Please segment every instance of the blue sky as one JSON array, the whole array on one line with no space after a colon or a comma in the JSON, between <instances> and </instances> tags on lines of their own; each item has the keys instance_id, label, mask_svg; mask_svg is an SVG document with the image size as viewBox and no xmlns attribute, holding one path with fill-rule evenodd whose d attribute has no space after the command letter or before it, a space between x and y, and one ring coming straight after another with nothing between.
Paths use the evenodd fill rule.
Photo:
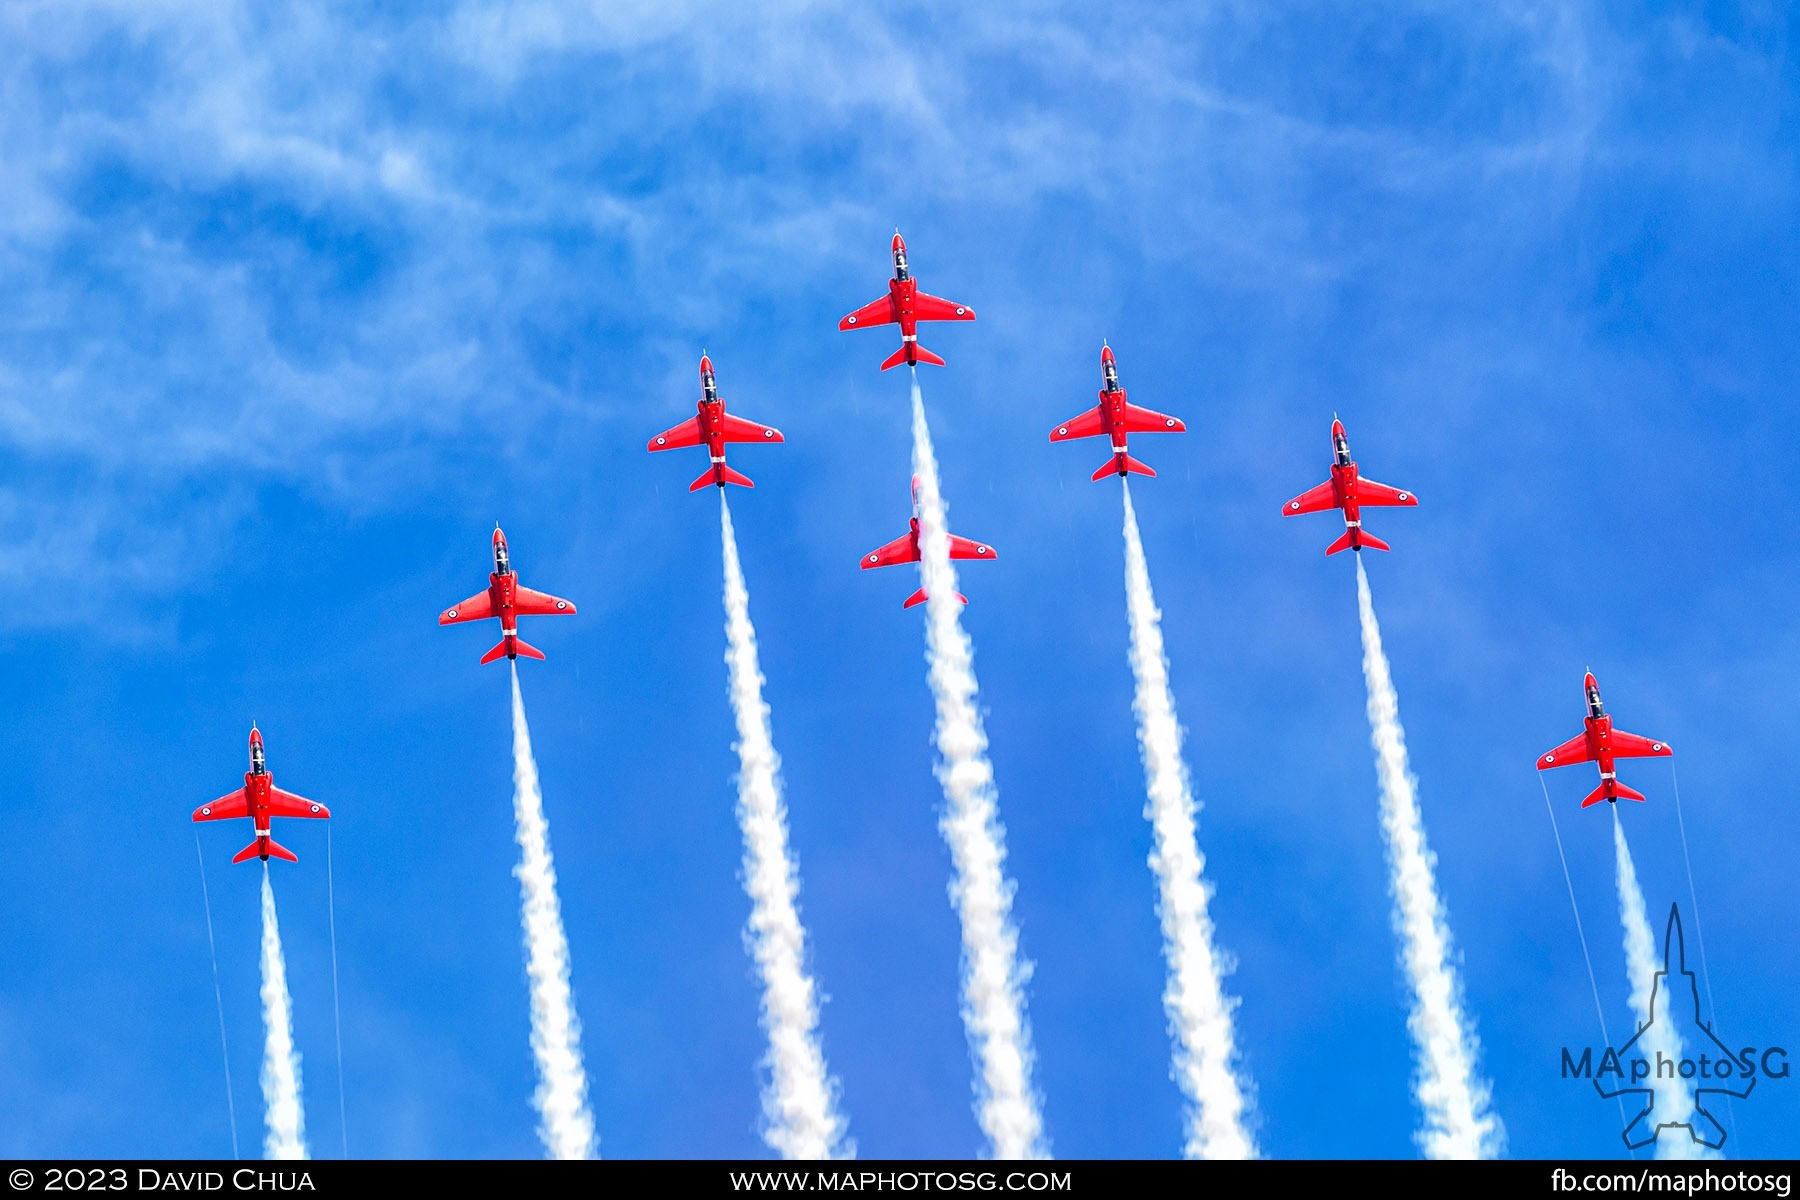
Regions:
<instances>
[{"instance_id":1,"label":"blue sky","mask_svg":"<svg viewBox=\"0 0 1800 1200\"><path fill-rule=\"evenodd\" d=\"M1325 477L1334 410L1366 471L1423 499L1369 523L1396 551L1368 563L1486 1071L1516 1156L1615 1153L1618 1111L1557 1076L1558 1048L1599 1036L1533 757L1579 729L1581 670L1591 664L1622 727L1672 742L1721 1029L1730 1043L1795 1045L1800 946L1793 876L1800 642L1786 602L1796 585L1796 109L1793 14L1778 4L1256 4L951 6L465 3L434 10L165 2L10 5L0 16L0 521L6 782L0 880L0 1155L224 1155L230 1148L190 809L234 784L254 717L279 784L331 805L350 1146L357 1155L535 1156L503 668L476 665L493 631L435 627L434 614L481 586L497 519L527 584L576 599L580 615L525 629L550 660L524 665L602 1152L615 1156L761 1156L756 986L745 950L714 502L685 492L700 457L644 454L645 438L691 413L702 347L732 409L783 429L787 444L733 454L759 487L732 496L783 767L828 1057L864 1156L976 1154L919 614L898 607L914 582L855 560L906 528L906 381L875 370L892 338L835 332L836 318L880 293L896 224L926 289L975 306L981 319L925 338L950 364L923 377L954 528L1000 550L963 576L1014 875L1048 1134L1062 1156L1172 1156L1180 1146L1127 659L1117 487L1089 483L1099 444L1048 445L1048 428L1091 404L1105 336L1136 402L1183 416L1191 432L1132 445L1161 475L1135 489L1173 670L1262 1145L1273 1156L1408 1156L1416 1123L1359 664L1351 564L1322 558L1332 519L1280 520L1280 502ZM338 1146L323 828L288 823L277 877L314 1147ZM243 829L202 828L243 1140L258 1143L255 869L228 866ZM1615 1039L1628 1022L1606 814L1576 810L1592 772L1548 777ZM1623 812L1652 910L1688 896L1667 764L1626 766L1651 803ZM1736 1106L1736 1152L1800 1153L1800 1084L1783 1082Z\"/></svg>"}]
</instances>

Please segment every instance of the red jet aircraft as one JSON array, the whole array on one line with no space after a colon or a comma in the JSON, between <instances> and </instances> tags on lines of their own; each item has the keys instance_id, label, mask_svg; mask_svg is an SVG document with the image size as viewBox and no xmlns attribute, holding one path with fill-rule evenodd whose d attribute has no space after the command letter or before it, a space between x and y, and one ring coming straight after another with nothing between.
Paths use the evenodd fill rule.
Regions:
<instances>
[{"instance_id":1,"label":"red jet aircraft","mask_svg":"<svg viewBox=\"0 0 1800 1200\"><path fill-rule=\"evenodd\" d=\"M968 307L917 290L917 281L910 276L904 241L897 230L892 241L895 276L888 284L889 294L866 305L841 319L838 328L844 330L893 323L900 324L903 345L880 366L883 371L903 363L914 364L921 362L944 366L945 360L918 344L916 324L921 321L973 321L977 314Z\"/></svg>"},{"instance_id":2,"label":"red jet aircraft","mask_svg":"<svg viewBox=\"0 0 1800 1200\"><path fill-rule=\"evenodd\" d=\"M1595 678L1591 671L1584 676L1584 688L1588 709L1583 732L1539 758L1537 766L1540 771L1590 761L1598 763L1601 782L1582 802L1584 808L1602 801L1615 802L1621 798L1644 802L1645 796L1617 780L1615 758L1670 757L1673 751L1669 744L1615 729L1602 704Z\"/></svg>"},{"instance_id":3,"label":"red jet aircraft","mask_svg":"<svg viewBox=\"0 0 1800 1200\"><path fill-rule=\"evenodd\" d=\"M272 857L296 863L298 856L272 839L270 825L272 816L327 819L331 815L327 807L273 786L272 777L266 766L262 736L253 724L249 739L250 770L246 773L243 786L194 811L191 819L196 822L249 817L253 820L255 840L232 859L235 864L257 857L265 862Z\"/></svg>"},{"instance_id":4,"label":"red jet aircraft","mask_svg":"<svg viewBox=\"0 0 1800 1200\"><path fill-rule=\"evenodd\" d=\"M1053 442L1105 435L1110 438L1114 457L1092 474L1094 482L1113 474L1123 477L1132 472L1154 478L1157 472L1127 454L1127 437L1130 432L1185 432L1185 424L1179 419L1129 404L1126 390L1120 386L1113 352L1104 342L1101 357L1104 385L1099 394L1099 405L1051 431L1049 439Z\"/></svg>"},{"instance_id":5,"label":"red jet aircraft","mask_svg":"<svg viewBox=\"0 0 1800 1200\"><path fill-rule=\"evenodd\" d=\"M1360 476L1357 465L1351 458L1342 422L1334 417L1332 435L1335 457L1329 480L1290 500L1283 506L1283 516L1289 516L1335 508L1343 509L1346 532L1327 548L1328 557L1347 548L1359 551L1365 547L1386 551L1391 549L1387 543L1362 530L1360 512L1361 506L1417 506L1416 495Z\"/></svg>"},{"instance_id":6,"label":"red jet aircraft","mask_svg":"<svg viewBox=\"0 0 1800 1200\"><path fill-rule=\"evenodd\" d=\"M918 514L918 480L915 475L912 486L913 512L910 530L898 538L863 557L860 564L863 569L920 561L920 520ZM954 559L993 559L997 556L991 547L950 533L949 538L949 558ZM924 588L920 587L903 604L903 608L910 608L923 602L928 598ZM958 592L955 596L960 603L967 604L967 598Z\"/></svg>"},{"instance_id":7,"label":"red jet aircraft","mask_svg":"<svg viewBox=\"0 0 1800 1200\"><path fill-rule=\"evenodd\" d=\"M779 430L726 414L724 402L718 397L712 362L704 353L699 364L702 396L698 403L698 415L658 435L647 444L650 452L705 444L709 447L712 466L689 486L690 492L697 491L712 482L722 489L729 483L754 488L751 479L725 465L725 444L732 442L781 442L785 440Z\"/></svg>"},{"instance_id":8,"label":"red jet aircraft","mask_svg":"<svg viewBox=\"0 0 1800 1200\"><path fill-rule=\"evenodd\" d=\"M440 625L497 617L502 625L502 640L480 660L483 664L495 661L503 655L512 661L521 656L542 660L546 655L517 636L516 618L521 615L569 615L578 611L572 602L522 586L511 567L505 536L497 524L492 540L495 565L488 589L443 612L438 619Z\"/></svg>"}]
</instances>

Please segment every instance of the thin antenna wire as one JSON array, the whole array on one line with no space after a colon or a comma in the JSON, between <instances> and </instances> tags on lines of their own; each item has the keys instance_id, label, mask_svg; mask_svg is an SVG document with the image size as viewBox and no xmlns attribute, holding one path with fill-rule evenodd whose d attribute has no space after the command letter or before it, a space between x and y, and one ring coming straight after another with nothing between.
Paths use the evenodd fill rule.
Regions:
<instances>
[{"instance_id":1,"label":"thin antenna wire","mask_svg":"<svg viewBox=\"0 0 1800 1200\"><path fill-rule=\"evenodd\" d=\"M1557 847L1574 918L1581 944L1592 995L1603 1036L1603 1045L1611 1049L1611 1038L1607 1029L1603 1006L1598 992L1597 981L1583 927L1564 848L1554 810L1543 775L1539 771L1539 778ZM1627 1119L1622 1094L1616 1097L1622 1122Z\"/></svg>"},{"instance_id":2,"label":"thin antenna wire","mask_svg":"<svg viewBox=\"0 0 1800 1200\"><path fill-rule=\"evenodd\" d=\"M1677 775L1674 762L1671 757L1670 764L1672 787L1689 889L1693 923L1701 959L1702 979L1706 988L1709 1024L1716 1027L1718 1020L1718 1011L1712 988L1694 878L1679 793ZM1736 1137L1735 1111L1730 1093L1725 1094L1728 1118L1732 1127L1732 1137Z\"/></svg>"},{"instance_id":3,"label":"thin antenna wire","mask_svg":"<svg viewBox=\"0 0 1800 1200\"><path fill-rule=\"evenodd\" d=\"M210 899L205 876L204 856L196 828L195 839L206 917L206 921L224 1068L233 1161L240 1159L234 1100L231 1083L231 1074L225 1021L216 951L216 944L210 912Z\"/></svg>"},{"instance_id":4,"label":"thin antenna wire","mask_svg":"<svg viewBox=\"0 0 1800 1200\"><path fill-rule=\"evenodd\" d=\"M334 1030L336 1038L338 1096L340 1112L340 1130L343 1158L349 1159L344 1078L339 991L338 959L335 930L335 903L332 861L332 842L330 825L327 821L328 847L327 866L328 888L328 915L330 931L334 1012Z\"/></svg>"}]
</instances>

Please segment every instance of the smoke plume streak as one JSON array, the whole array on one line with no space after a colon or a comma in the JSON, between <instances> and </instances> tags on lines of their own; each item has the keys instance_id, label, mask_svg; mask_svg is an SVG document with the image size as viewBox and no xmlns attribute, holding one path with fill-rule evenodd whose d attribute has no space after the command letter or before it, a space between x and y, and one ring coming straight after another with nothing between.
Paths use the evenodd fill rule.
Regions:
<instances>
[{"instance_id":1,"label":"smoke plume streak","mask_svg":"<svg viewBox=\"0 0 1800 1200\"><path fill-rule=\"evenodd\" d=\"M516 837L521 857L514 871L521 889L521 911L530 995L532 1043L539 1082L532 1100L540 1116L539 1135L551 1159L585 1159L597 1156L593 1119L587 1105L587 1082L579 1044L580 1030L573 1004L567 941L562 920L543 804L515 662L512 669L512 709Z\"/></svg>"},{"instance_id":2,"label":"smoke plume streak","mask_svg":"<svg viewBox=\"0 0 1800 1200\"><path fill-rule=\"evenodd\" d=\"M1499 1119L1490 1109L1490 1086L1478 1075L1479 1044L1471 1022L1464 1012L1450 933L1435 881L1435 857L1428 847L1408 759L1395 691L1360 554L1357 559L1357 581L1369 721L1381 792L1381 822L1386 839L1395 928L1401 942L1401 961L1414 997L1407 1025L1414 1040L1417 1066L1415 1091L1425 1124L1416 1137L1425 1156L1436 1159L1488 1158L1499 1154L1505 1137Z\"/></svg>"},{"instance_id":3,"label":"smoke plume streak","mask_svg":"<svg viewBox=\"0 0 1800 1200\"><path fill-rule=\"evenodd\" d=\"M1615 853L1620 910L1630 991L1629 1000L1642 1035L1641 1051L1653 1064L1659 1061L1682 1062L1683 1048L1678 1031L1669 1019L1653 1020L1652 1005L1658 970L1656 944L1630 852L1615 805L1613 809ZM1694 1116L1691 1085L1678 1078L1664 1078L1653 1070L1648 1083L1655 1103L1651 1119L1654 1125L1690 1125ZM1703 1157L1702 1147L1683 1131L1673 1130L1656 1140L1655 1153L1660 1159L1689 1159ZM1666 1005L1672 999L1665 990L1662 999Z\"/></svg>"},{"instance_id":4,"label":"smoke plume streak","mask_svg":"<svg viewBox=\"0 0 1800 1200\"><path fill-rule=\"evenodd\" d=\"M806 967L806 932L797 910L798 872L789 849L786 814L779 779L779 757L773 745L769 705L764 701L756 637L728 504L720 489L729 688L738 734L738 817L744 841L743 883L753 907L745 939L763 982L761 1021L770 1042L765 1061L770 1073L763 1095L767 1142L787 1159L826 1159L841 1156L845 1123L835 1106L836 1087L828 1072L818 1030L817 988Z\"/></svg>"},{"instance_id":5,"label":"smoke plume streak","mask_svg":"<svg viewBox=\"0 0 1800 1200\"><path fill-rule=\"evenodd\" d=\"M261 888L262 937L261 942L261 995L265 1027L265 1056L260 1079L266 1106L265 1158L273 1159L305 1159L309 1157L305 1142L299 1056L293 1040L290 997L273 893L265 860Z\"/></svg>"},{"instance_id":6,"label":"smoke plume streak","mask_svg":"<svg viewBox=\"0 0 1800 1200\"><path fill-rule=\"evenodd\" d=\"M1177 718L1160 623L1128 484L1124 491L1125 572L1138 733L1148 792L1146 815L1153 827L1154 845L1149 861L1156 878L1168 979L1162 1000L1175 1041L1173 1073L1189 1102L1185 1151L1189 1158L1240 1159L1256 1157L1256 1147L1245 1127L1246 1090L1237 1075L1233 1012L1236 1002L1224 993L1222 978L1227 968L1217 948L1208 907L1212 889L1202 880L1205 860L1198 848L1195 824L1197 807L1182 755L1182 731Z\"/></svg>"},{"instance_id":7,"label":"smoke plume streak","mask_svg":"<svg viewBox=\"0 0 1800 1200\"><path fill-rule=\"evenodd\" d=\"M1041 1116L1032 1083L1033 1053L1022 990L1030 968L1019 960L1018 935L1010 914L1013 885L1004 872L1004 832L998 817L996 788L979 711L971 641L962 629L954 569L949 558L946 509L916 373L912 385L913 458L919 485L921 576L927 595L927 662L937 713L935 737L941 760L936 771L948 803L939 827L951 850L954 872L949 894L961 920L963 951L963 1019L977 1065L975 1088L978 1120L997 1159L1046 1157Z\"/></svg>"}]
</instances>

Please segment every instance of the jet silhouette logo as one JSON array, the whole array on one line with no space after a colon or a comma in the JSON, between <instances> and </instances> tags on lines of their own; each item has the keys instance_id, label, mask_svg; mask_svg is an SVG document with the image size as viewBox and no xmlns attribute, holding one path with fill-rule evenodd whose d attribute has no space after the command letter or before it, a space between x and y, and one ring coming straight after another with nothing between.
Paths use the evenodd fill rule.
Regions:
<instances>
[{"instance_id":1,"label":"jet silhouette logo","mask_svg":"<svg viewBox=\"0 0 1800 1200\"><path fill-rule=\"evenodd\" d=\"M1634 1036L1618 1048L1606 1047L1597 1062L1592 1048L1584 1048L1578 1060L1566 1046L1562 1052L1562 1077L1588 1079L1602 1099L1623 1101L1629 1119L1622 1138L1630 1149L1648 1148L1664 1138L1718 1150L1728 1138L1718 1113L1725 1097L1748 1098L1759 1079L1786 1080L1791 1072L1785 1048L1745 1046L1734 1051L1717 1036L1711 1022L1703 1019L1698 981L1685 962L1685 945L1678 907L1672 904L1665 936L1663 966L1654 976L1647 1020L1641 1022Z\"/></svg>"}]
</instances>

